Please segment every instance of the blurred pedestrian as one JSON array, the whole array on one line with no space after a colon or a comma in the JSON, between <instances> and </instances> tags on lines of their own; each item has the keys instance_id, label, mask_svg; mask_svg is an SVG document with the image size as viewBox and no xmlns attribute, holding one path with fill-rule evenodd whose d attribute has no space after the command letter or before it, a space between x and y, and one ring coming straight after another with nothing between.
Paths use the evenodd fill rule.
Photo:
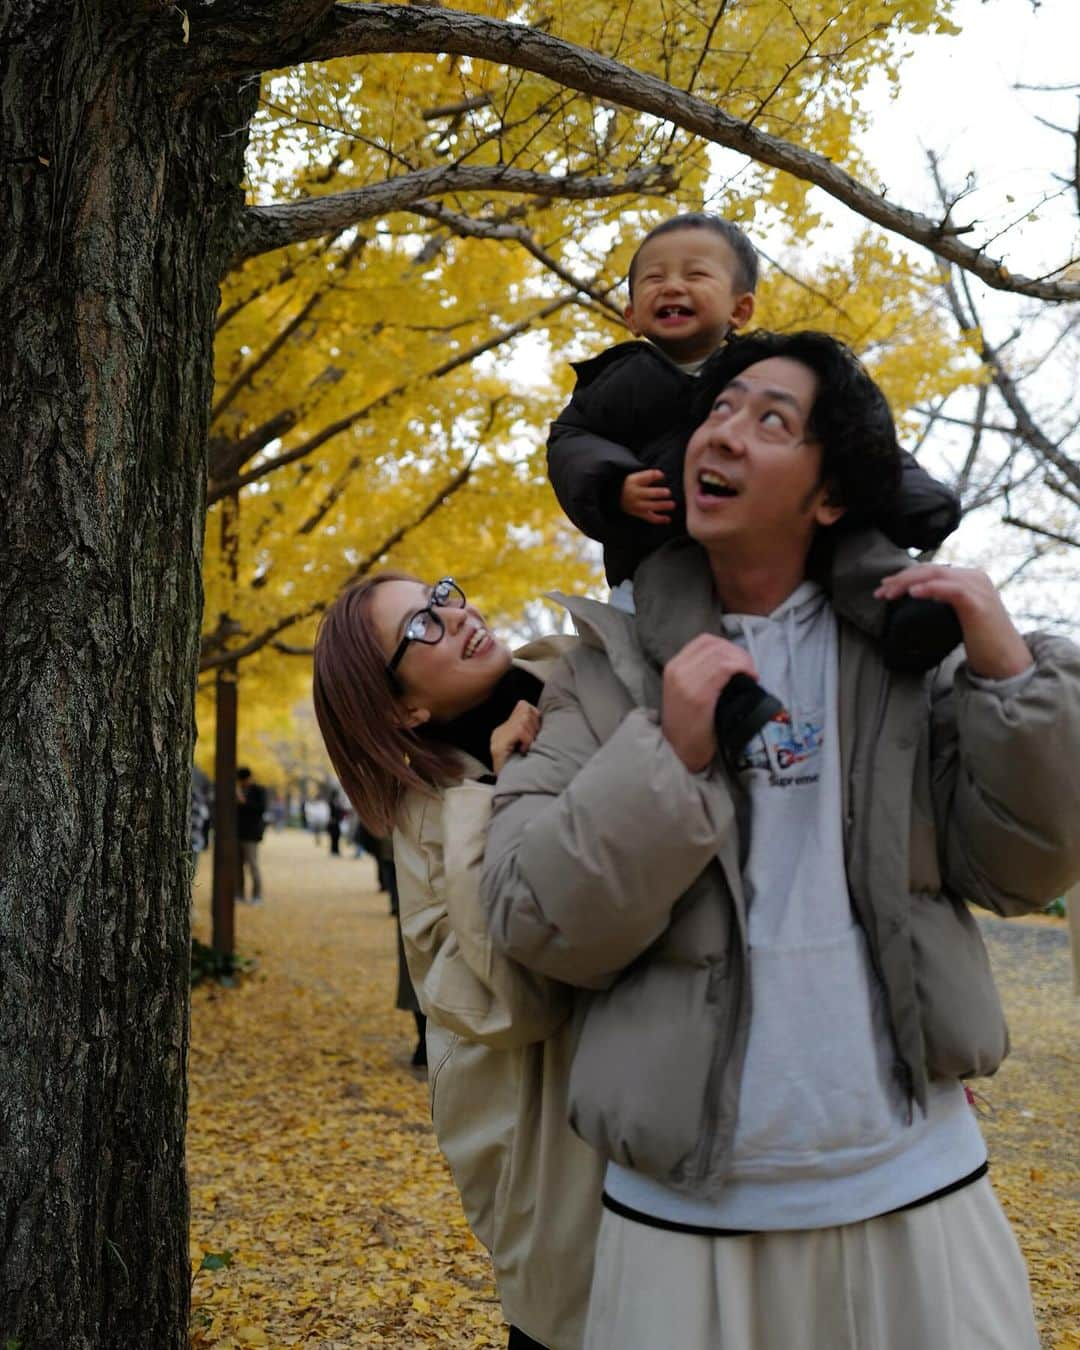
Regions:
<instances>
[{"instance_id":1,"label":"blurred pedestrian","mask_svg":"<svg viewBox=\"0 0 1080 1350\"><path fill-rule=\"evenodd\" d=\"M259 846L264 834L267 797L266 789L256 782L249 767L240 767L237 771L237 834L240 851L240 894L237 898L242 901L246 898L248 877L250 873L251 904L262 904L262 887L258 856Z\"/></svg>"},{"instance_id":2,"label":"blurred pedestrian","mask_svg":"<svg viewBox=\"0 0 1080 1350\"><path fill-rule=\"evenodd\" d=\"M322 832L328 828L330 820L330 810L329 805L323 798L313 798L304 802L304 818L308 829L312 832L315 844L319 844Z\"/></svg>"},{"instance_id":3,"label":"blurred pedestrian","mask_svg":"<svg viewBox=\"0 0 1080 1350\"><path fill-rule=\"evenodd\" d=\"M328 833L330 846L329 850L331 855L340 856L340 843L345 810L339 794L335 792L329 803L329 812Z\"/></svg>"}]
</instances>

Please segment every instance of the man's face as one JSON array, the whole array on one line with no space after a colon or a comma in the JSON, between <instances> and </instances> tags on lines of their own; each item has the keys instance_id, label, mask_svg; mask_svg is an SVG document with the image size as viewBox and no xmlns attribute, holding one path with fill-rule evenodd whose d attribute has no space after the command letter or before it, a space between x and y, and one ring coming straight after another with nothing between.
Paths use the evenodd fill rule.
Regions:
<instances>
[{"instance_id":1,"label":"man's face","mask_svg":"<svg viewBox=\"0 0 1080 1350\"><path fill-rule=\"evenodd\" d=\"M723 342L729 331L747 322L753 311L754 294L737 290L735 256L725 239L708 229L689 227L658 236L642 246L634 268L633 298L623 313L634 335L650 338L676 360L686 363L704 359Z\"/></svg>"},{"instance_id":2,"label":"man's face","mask_svg":"<svg viewBox=\"0 0 1080 1350\"><path fill-rule=\"evenodd\" d=\"M737 375L716 398L708 418L694 432L687 447L684 472L688 533L710 552L719 550L731 561L768 565L770 559L787 560L807 550L817 525L834 524L843 510L827 504L825 488L820 484L821 446L808 437L808 427L817 391L817 377L808 367L787 357L775 357L756 363Z\"/></svg>"}]
</instances>

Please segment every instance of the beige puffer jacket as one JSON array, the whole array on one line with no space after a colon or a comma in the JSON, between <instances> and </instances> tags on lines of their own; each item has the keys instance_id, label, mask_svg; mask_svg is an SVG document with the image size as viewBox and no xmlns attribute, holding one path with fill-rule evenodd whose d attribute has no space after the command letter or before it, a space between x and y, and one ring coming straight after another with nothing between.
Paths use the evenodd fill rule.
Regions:
<instances>
[{"instance_id":1,"label":"beige puffer jacket","mask_svg":"<svg viewBox=\"0 0 1080 1350\"><path fill-rule=\"evenodd\" d=\"M494 950L479 903L478 886L493 789L476 780L489 771L463 754L465 780L433 797L414 793L407 801L394 836L402 931L410 974L428 1020L428 1054L433 1123L439 1146L450 1166L470 1227L492 1256L499 1297L507 1320L552 1350L580 1350L600 1211L602 1161L568 1126L567 1090L574 1045L573 990L529 971ZM517 655L517 663L544 678L567 641L534 643Z\"/></svg>"},{"instance_id":2,"label":"beige puffer jacket","mask_svg":"<svg viewBox=\"0 0 1080 1350\"><path fill-rule=\"evenodd\" d=\"M691 775L662 735L657 716L663 665L697 633L722 631L706 556L692 541L677 541L648 558L635 577L636 618L590 601L568 602L584 639L545 687L542 732L527 756L506 766L497 787L482 890L497 948L536 970L588 990L570 1090L573 1125L603 1155L698 1196L719 1193L728 1171L752 1006L735 800L723 769ZM1008 915L1042 907L1080 871L1080 650L1066 639L1030 637L1036 670L1022 690L1008 697L971 685L957 656L934 678L889 676L868 638L841 624L839 691L845 850L850 896L884 991L900 1075L916 1104L924 1104L928 1079L991 1074L1008 1051L1007 1032L983 943L964 899Z\"/></svg>"}]
</instances>

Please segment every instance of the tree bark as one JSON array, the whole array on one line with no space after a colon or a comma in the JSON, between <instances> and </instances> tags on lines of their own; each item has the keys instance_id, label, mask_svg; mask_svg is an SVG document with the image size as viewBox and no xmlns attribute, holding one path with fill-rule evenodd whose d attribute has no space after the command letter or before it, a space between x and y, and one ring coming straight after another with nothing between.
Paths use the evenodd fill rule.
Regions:
<instances>
[{"instance_id":1,"label":"tree bark","mask_svg":"<svg viewBox=\"0 0 1080 1350\"><path fill-rule=\"evenodd\" d=\"M251 86L184 95L173 76L181 34L179 10L156 0L0 0L0 144L5 162L0 213L5 222L0 268L0 398L5 436L0 444L0 722L0 812L6 844L0 852L0 1340L27 1350L178 1350L185 1345L189 1285L184 1147L190 934L189 784L201 589L200 575L216 281L237 225L246 126L258 91Z\"/></svg>"}]
</instances>

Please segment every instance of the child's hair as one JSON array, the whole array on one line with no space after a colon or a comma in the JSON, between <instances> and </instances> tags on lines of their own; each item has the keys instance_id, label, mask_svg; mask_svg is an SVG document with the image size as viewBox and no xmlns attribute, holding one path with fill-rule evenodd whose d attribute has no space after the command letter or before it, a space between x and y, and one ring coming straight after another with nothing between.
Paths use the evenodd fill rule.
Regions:
<instances>
[{"instance_id":1,"label":"child's hair","mask_svg":"<svg viewBox=\"0 0 1080 1350\"><path fill-rule=\"evenodd\" d=\"M662 235L678 231L696 229L708 230L724 239L735 258L735 287L741 292L755 292L758 284L758 256L747 235L735 224L721 217L703 212L687 212L670 218L650 230L638 246L631 260L628 276L628 290L632 301L636 268L641 251L650 241Z\"/></svg>"},{"instance_id":2,"label":"child's hair","mask_svg":"<svg viewBox=\"0 0 1080 1350\"><path fill-rule=\"evenodd\" d=\"M866 524L893 500L899 484L901 469L900 450L892 415L884 395L851 349L831 335L811 330L782 334L762 330L734 340L694 397L698 423L704 420L719 393L746 368L771 358L783 357L805 364L817 378L817 390L806 431L822 445L821 480L828 486L830 503L846 507L840 525L844 530Z\"/></svg>"},{"instance_id":3,"label":"child's hair","mask_svg":"<svg viewBox=\"0 0 1080 1350\"><path fill-rule=\"evenodd\" d=\"M322 618L315 641L313 697L317 720L337 777L361 820L373 833L386 837L392 832L403 797L409 790L426 790L461 778L460 761L451 747L432 738L422 738L402 723L396 693L370 618L371 593L378 585L394 580L419 580L401 572L386 571L346 589L329 607Z\"/></svg>"}]
</instances>

